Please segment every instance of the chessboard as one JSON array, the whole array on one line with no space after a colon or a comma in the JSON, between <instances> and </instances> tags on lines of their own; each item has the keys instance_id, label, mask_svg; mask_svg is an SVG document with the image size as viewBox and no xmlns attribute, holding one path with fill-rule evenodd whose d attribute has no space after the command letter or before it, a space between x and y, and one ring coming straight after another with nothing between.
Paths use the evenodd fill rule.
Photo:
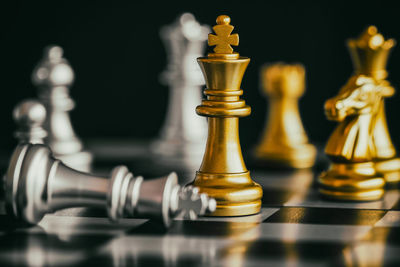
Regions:
<instances>
[{"instance_id":1,"label":"chessboard","mask_svg":"<svg viewBox=\"0 0 400 267\"><path fill-rule=\"evenodd\" d=\"M397 188L388 190L382 200L371 202L343 202L326 200L320 197L314 182L321 169L290 171L253 167L249 164L253 179L263 187L262 209L258 215L237 217L201 217L194 221L177 218L169 229L165 229L157 222L145 219L126 218L115 224L111 223L103 210L79 208L65 210L46 215L37 226L27 226L15 221L5 213L3 205L0 211L0 266L258 266L400 266L400 256L398 252L400 248L400 192ZM117 143L107 144L103 142L101 146L88 146L98 158L94 171L105 172L114 162L110 161L108 166L105 151L109 151L108 156L116 161L126 159L126 164L133 166L143 164L144 160L138 161L145 149L143 145ZM148 175L161 171L154 167L146 170ZM120 158L116 160L118 150Z\"/></svg>"}]
</instances>

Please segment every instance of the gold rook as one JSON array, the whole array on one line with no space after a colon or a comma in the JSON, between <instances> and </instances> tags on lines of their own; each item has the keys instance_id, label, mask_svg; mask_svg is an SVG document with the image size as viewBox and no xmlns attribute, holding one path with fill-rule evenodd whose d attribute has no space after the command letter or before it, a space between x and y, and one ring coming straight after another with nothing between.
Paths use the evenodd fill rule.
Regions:
<instances>
[{"instance_id":1,"label":"gold rook","mask_svg":"<svg viewBox=\"0 0 400 267\"><path fill-rule=\"evenodd\" d=\"M217 25L212 28L217 35L209 34L209 46L215 45L214 52L203 58L198 58L198 62L204 75L207 87L204 92L207 97L196 109L197 114L208 117L208 136L206 149L200 169L196 174L194 184L199 187L201 192L205 192L217 200L217 209L211 216L238 216L259 213L261 206L262 188L257 183L253 182L243 160L239 137L238 118L250 115L251 109L240 97L243 93L240 87L243 76L250 61L248 57L242 57L237 53L233 52L231 45L238 45L239 39L238 34L231 34L234 27L230 25L230 17L222 15L217 18Z\"/></svg>"},{"instance_id":2,"label":"gold rook","mask_svg":"<svg viewBox=\"0 0 400 267\"><path fill-rule=\"evenodd\" d=\"M262 77L263 90L268 97L269 104L269 108L267 124L260 144L256 148L255 153L255 157L261 162L276 166L294 168L309 168L314 165L316 154L316 148L308 142L308 138L304 129L300 116L298 104L299 99L305 90L305 70L303 66L299 64L292 64L276 63L263 68L261 73Z\"/></svg>"}]
</instances>

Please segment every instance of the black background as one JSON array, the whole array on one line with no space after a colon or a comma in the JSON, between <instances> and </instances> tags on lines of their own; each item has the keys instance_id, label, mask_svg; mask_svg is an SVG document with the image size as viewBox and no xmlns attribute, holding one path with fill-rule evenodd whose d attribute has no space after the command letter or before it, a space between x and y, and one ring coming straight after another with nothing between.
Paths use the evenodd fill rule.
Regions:
<instances>
[{"instance_id":1,"label":"black background","mask_svg":"<svg viewBox=\"0 0 400 267\"><path fill-rule=\"evenodd\" d=\"M352 66L344 40L358 36L369 24L374 24L385 36L400 40L399 19L400 10L394 3L371 1L353 2L293 1L232 1L226 2L197 0L184 2L162 1L125 1L53 1L49 2L35 1L16 2L2 7L0 33L1 38L0 117L1 126L0 147L6 150L15 144L12 136L15 128L11 115L13 107L24 98L37 96L30 80L32 70L42 56L42 49L49 44L61 45L76 74L76 81L70 92L77 105L71 115L76 132L84 139L101 137L147 138L156 136L163 122L168 99L168 88L159 84L158 76L166 66L166 57L164 48L159 37L159 30L163 25L172 23L181 12L192 12L202 24L214 25L216 17L222 13L230 16L236 32L240 34L240 46L236 49L241 55L251 57L251 62L243 79L244 98L252 108L252 116L240 120L240 132L242 143L248 147L257 141L264 126L267 104L259 89L259 67L268 61L302 62L307 70L307 91L300 103L303 122L312 142L324 144L335 124L326 120L322 110L324 101L335 94L351 75ZM398 119L400 108L400 95L387 100L387 113L390 130L395 144L400 144L400 130ZM400 88L400 47L395 47L388 64L389 79L396 88Z\"/></svg>"}]
</instances>

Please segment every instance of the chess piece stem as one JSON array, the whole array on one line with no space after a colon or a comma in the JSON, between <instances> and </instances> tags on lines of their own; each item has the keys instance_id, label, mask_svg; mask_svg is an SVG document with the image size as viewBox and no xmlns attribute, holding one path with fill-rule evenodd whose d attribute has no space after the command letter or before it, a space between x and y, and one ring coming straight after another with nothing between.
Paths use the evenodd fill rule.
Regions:
<instances>
[{"instance_id":1,"label":"chess piece stem","mask_svg":"<svg viewBox=\"0 0 400 267\"><path fill-rule=\"evenodd\" d=\"M201 191L206 193L217 200L217 208L212 216L237 216L258 213L261 207L262 188L257 183L253 182L243 160L240 144L238 129L239 117L249 116L251 110L240 97L244 93L240 88L242 78L251 59L244 57L240 57L238 53L232 53L231 45L238 45L238 34L230 35L234 27L228 24L230 20L228 16L219 16L217 20L218 25L213 28L217 35L209 34L209 45L216 45L215 52L208 55L208 57L198 58L198 62L205 78L207 87L204 92L207 97L195 110L199 115L208 117L208 135L206 149L200 169L196 174L194 185L199 187Z\"/></svg>"},{"instance_id":2,"label":"chess piece stem","mask_svg":"<svg viewBox=\"0 0 400 267\"><path fill-rule=\"evenodd\" d=\"M258 160L270 163L276 166L295 168L308 168L314 165L316 154L316 150L314 146L308 143L308 138L304 130L301 120L298 105L298 100L304 92L305 84L305 71L303 66L298 64L294 65L289 65L281 63L277 63L263 68L262 72L263 88L268 96L269 102L269 108L267 124L261 142L256 148L255 155Z\"/></svg>"},{"instance_id":3,"label":"chess piece stem","mask_svg":"<svg viewBox=\"0 0 400 267\"><path fill-rule=\"evenodd\" d=\"M204 194L198 194L198 188L181 188L177 183L177 175L173 173L159 179L145 180L141 177L134 177L125 166L115 167L109 177L101 177L71 169L53 157L48 147L41 145L24 144L17 147L13 153L7 173L4 177L7 209L18 218L33 224L38 223L45 214L66 208L77 207L106 207L110 219L114 221L129 216L138 216L159 219L167 226L171 224L171 219L182 213L191 219L215 209L215 201Z\"/></svg>"}]
</instances>

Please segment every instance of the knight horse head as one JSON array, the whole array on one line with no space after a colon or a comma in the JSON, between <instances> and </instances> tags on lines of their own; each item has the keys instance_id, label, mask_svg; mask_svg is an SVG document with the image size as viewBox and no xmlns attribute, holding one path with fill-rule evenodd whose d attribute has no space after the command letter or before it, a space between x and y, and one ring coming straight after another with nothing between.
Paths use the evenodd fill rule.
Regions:
<instances>
[{"instance_id":1,"label":"knight horse head","mask_svg":"<svg viewBox=\"0 0 400 267\"><path fill-rule=\"evenodd\" d=\"M356 75L351 77L347 84L341 89L338 95L327 100L324 107L326 116L330 120L341 121L350 116L356 116L362 114L376 114L379 102L382 98L390 96L394 94L394 88L386 81L378 81L370 77L362 75Z\"/></svg>"}]
</instances>

